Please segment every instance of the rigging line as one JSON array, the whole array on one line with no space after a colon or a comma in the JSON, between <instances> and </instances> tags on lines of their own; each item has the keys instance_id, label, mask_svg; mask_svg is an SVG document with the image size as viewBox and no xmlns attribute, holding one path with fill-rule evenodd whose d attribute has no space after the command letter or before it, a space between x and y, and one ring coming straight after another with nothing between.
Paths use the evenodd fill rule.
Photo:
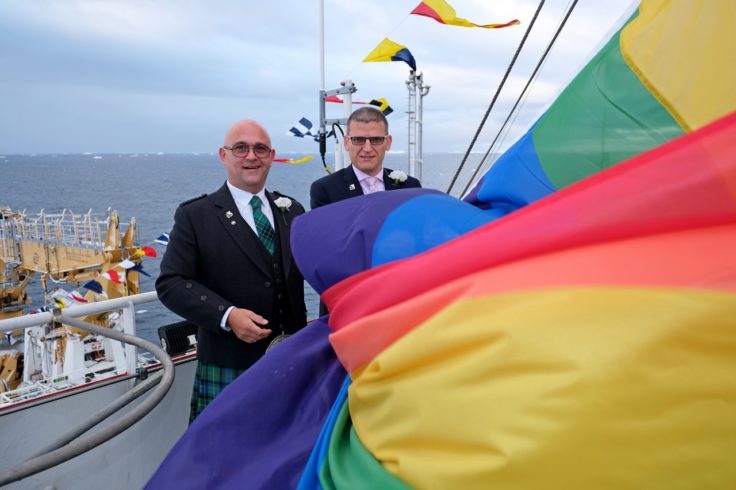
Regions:
<instances>
[{"instance_id":1,"label":"rigging line","mask_svg":"<svg viewBox=\"0 0 736 490\"><path fill-rule=\"evenodd\" d=\"M321 156L321 159L325 170L328 174L332 174L333 172L326 163L325 154L320 152Z\"/></svg>"},{"instance_id":2,"label":"rigging line","mask_svg":"<svg viewBox=\"0 0 736 490\"><path fill-rule=\"evenodd\" d=\"M481 159L473 174L463 190L459 195L461 199L465 196L476 176L479 172L483 174L492 166L500 155L486 166L485 163L499 138L502 143L509 134L509 128L504 129L504 125L511 119L512 124L518 116L518 112L514 113L512 108L512 110L507 117L493 141ZM528 96L528 94L522 97L525 101Z\"/></svg>"},{"instance_id":3,"label":"rigging line","mask_svg":"<svg viewBox=\"0 0 736 490\"><path fill-rule=\"evenodd\" d=\"M332 174L333 172L331 168L327 165L325 157L326 152L324 153L320 152L322 162L325 169L328 174ZM333 123L332 126L332 130L334 134L334 138L338 141L339 141L335 127L337 127L344 138L344 133L341 127L338 123Z\"/></svg>"},{"instance_id":4,"label":"rigging line","mask_svg":"<svg viewBox=\"0 0 736 490\"><path fill-rule=\"evenodd\" d=\"M573 0L565 15L561 21L555 33L532 73L525 86L495 137L487 151L460 195L461 196L465 195L473 182L491 151L523 98L524 98L526 93L541 67L545 62L550 51L568 20L578 1L579 0Z\"/></svg>"},{"instance_id":5,"label":"rigging line","mask_svg":"<svg viewBox=\"0 0 736 490\"><path fill-rule=\"evenodd\" d=\"M447 192L449 195L453 187L468 158L469 155L483 128L488 117L497 100L500 93L527 39L529 34L535 23L541 9L546 0L541 0L533 17L502 79L486 112L483 117L469 146L448 188Z\"/></svg>"}]
</instances>

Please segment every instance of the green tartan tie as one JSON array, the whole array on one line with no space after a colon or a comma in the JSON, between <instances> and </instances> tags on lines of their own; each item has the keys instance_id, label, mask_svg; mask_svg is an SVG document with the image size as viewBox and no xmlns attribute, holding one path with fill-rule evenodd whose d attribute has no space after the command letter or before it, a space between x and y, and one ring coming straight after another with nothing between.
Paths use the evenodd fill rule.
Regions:
<instances>
[{"instance_id":1,"label":"green tartan tie","mask_svg":"<svg viewBox=\"0 0 736 490\"><path fill-rule=\"evenodd\" d=\"M266 216L261 212L262 203L261 199L257 196L254 195L251 200L250 204L253 210L253 215L256 226L257 234L263 244L272 256L275 252L274 230Z\"/></svg>"}]
</instances>

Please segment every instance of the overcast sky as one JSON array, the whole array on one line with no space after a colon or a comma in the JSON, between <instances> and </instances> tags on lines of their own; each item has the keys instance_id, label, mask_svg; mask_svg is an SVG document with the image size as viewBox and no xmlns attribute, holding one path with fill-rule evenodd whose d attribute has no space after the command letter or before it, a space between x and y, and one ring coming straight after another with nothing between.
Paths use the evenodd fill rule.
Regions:
<instances>
[{"instance_id":1,"label":"overcast sky","mask_svg":"<svg viewBox=\"0 0 736 490\"><path fill-rule=\"evenodd\" d=\"M24 153L215 152L231 122L247 117L261 121L271 133L274 146L281 152L316 152L316 143L285 135L289 128L302 116L318 122L320 78L319 47L319 0L236 1L232 0L3 0L0 4L0 154ZM325 0L325 89L337 88L342 80L352 79L358 88L355 101L386 97L396 112L389 116L395 151L406 149L408 66L402 62L364 63L360 61L385 37L408 47L431 89L425 100L425 152L465 151L539 3L531 0L449 0L459 16L476 23L498 23L520 18L521 26L492 30L444 26L428 18L408 14L419 0ZM584 0L579 3L515 124L506 145L523 131L581 67L601 40L631 8L632 0ZM484 152L503 116L518 94L567 7L568 1L548 0L519 61L476 149ZM328 117L341 117L343 108L329 103Z\"/></svg>"}]
</instances>

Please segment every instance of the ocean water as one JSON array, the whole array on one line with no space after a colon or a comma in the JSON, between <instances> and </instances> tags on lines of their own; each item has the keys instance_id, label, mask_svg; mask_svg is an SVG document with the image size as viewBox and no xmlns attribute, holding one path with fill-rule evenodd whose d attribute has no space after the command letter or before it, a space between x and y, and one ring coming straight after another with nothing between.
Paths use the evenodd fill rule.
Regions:
<instances>
[{"instance_id":1,"label":"ocean water","mask_svg":"<svg viewBox=\"0 0 736 490\"><path fill-rule=\"evenodd\" d=\"M152 291L165 247L153 242L161 233L171 231L175 209L180 202L217 189L225 182L225 171L217 154L90 154L0 155L0 206L8 206L15 210L24 210L31 216L42 209L53 214L68 208L76 214L105 212L108 208L118 211L122 224L136 218L139 246L150 245L158 250L158 258L144 258L143 267L153 278L141 276L141 291ZM277 190L293 197L309 209L309 188L312 181L327 173L316 155L313 161L298 165L274 163L267 184L268 190ZM445 191L463 155L445 153L424 155L423 186ZM138 335L158 343L157 330L159 326L180 320L177 316L158 303L139 306L138 315ZM386 167L407 171L407 157L403 154L388 154L385 163ZM319 298L307 284L306 296L309 318L317 318ZM42 306L44 294L39 280L28 289L34 306ZM305 155L284 154L278 157L300 158Z\"/></svg>"}]
</instances>

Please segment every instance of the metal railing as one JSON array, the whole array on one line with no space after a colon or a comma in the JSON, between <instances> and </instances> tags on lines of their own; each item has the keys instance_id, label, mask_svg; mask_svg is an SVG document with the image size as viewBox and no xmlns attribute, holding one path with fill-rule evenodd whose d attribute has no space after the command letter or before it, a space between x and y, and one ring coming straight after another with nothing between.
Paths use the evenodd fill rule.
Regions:
<instances>
[{"instance_id":1,"label":"metal railing","mask_svg":"<svg viewBox=\"0 0 736 490\"><path fill-rule=\"evenodd\" d=\"M0 486L17 481L57 465L84 453L109 440L134 425L153 409L166 395L174 380L174 366L172 361L163 349L148 341L132 335L135 330L135 316L134 305L157 301L156 292L142 294L71 307L64 309L24 316L0 321L0 333L28 327L45 325L51 322L59 322L126 343L126 357L129 374L136 374L137 346L149 352L161 363L163 370L156 373L108 405L79 426L72 429L52 443L43 450L22 463L0 471ZM80 317L123 309L123 332L90 324L76 319ZM155 386L157 385L147 398L136 407L116 421L103 429L83 437L80 436L115 412Z\"/></svg>"}]
</instances>

